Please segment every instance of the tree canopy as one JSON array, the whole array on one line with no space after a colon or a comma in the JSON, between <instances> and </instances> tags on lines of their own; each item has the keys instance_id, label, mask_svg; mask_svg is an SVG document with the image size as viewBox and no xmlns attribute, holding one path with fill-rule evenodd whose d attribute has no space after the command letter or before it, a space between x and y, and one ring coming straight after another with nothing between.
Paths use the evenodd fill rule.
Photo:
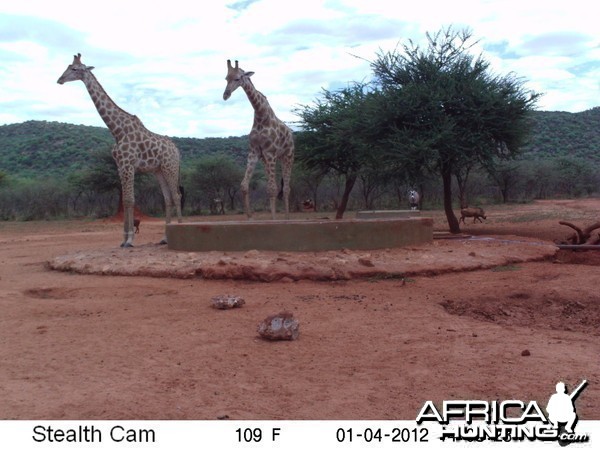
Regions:
<instances>
[{"instance_id":1,"label":"tree canopy","mask_svg":"<svg viewBox=\"0 0 600 450\"><path fill-rule=\"evenodd\" d=\"M493 170L496 161L516 156L526 139L529 128L528 116L539 95L524 89L522 81L513 74L502 76L493 74L487 61L470 53L474 44L470 32L465 30L458 32L448 28L427 36L427 47L423 49L411 42L390 52L381 53L370 63L376 79L372 85L356 84L336 92L324 91L323 98L300 110L304 130L313 133L305 138L300 160L311 167L328 168L346 176L346 195L359 173L375 167L384 179L394 172L415 180L427 173L441 176L444 188L444 206L451 232L460 232L457 218L452 209L452 177L476 163Z\"/></svg>"},{"instance_id":2,"label":"tree canopy","mask_svg":"<svg viewBox=\"0 0 600 450\"><path fill-rule=\"evenodd\" d=\"M224 154L214 154L205 156L199 159L196 163L190 177L190 182L192 189L196 190L198 195L209 205L216 199L223 201L228 200L229 209L233 210L235 197L240 188L240 181L244 173L242 167L238 164L230 157Z\"/></svg>"},{"instance_id":3,"label":"tree canopy","mask_svg":"<svg viewBox=\"0 0 600 450\"><path fill-rule=\"evenodd\" d=\"M372 136L369 109L369 100L372 95L364 84L354 83L336 92L324 90L322 99L317 99L314 105L304 106L296 112L302 119L301 125L306 132L300 133L296 141L299 148L297 159L310 170L322 173L334 173L344 179L344 191L336 212L336 218L341 218L347 206L349 196L359 175L365 166L372 165L375 154L374 147L377 143Z\"/></svg>"},{"instance_id":4,"label":"tree canopy","mask_svg":"<svg viewBox=\"0 0 600 450\"><path fill-rule=\"evenodd\" d=\"M433 35L427 33L427 48L423 49L411 42L394 51L380 54L371 64L381 93L380 118L381 135L393 144L388 159L398 161L399 165L416 162L428 171L441 176L444 189L444 207L451 232L460 232L458 221L452 209L452 176L474 163L493 168L495 161L515 157L525 142L529 131L528 115L540 95L524 89L522 81L513 74L499 76L490 72L490 64L480 56L474 56L469 52L475 44L469 31L456 31L446 28Z\"/></svg>"}]
</instances>

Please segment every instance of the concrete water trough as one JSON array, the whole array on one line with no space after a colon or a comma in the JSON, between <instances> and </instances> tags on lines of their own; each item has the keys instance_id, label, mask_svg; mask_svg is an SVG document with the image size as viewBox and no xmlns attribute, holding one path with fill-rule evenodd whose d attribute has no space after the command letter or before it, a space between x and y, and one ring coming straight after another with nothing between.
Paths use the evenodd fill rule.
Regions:
<instances>
[{"instance_id":1,"label":"concrete water trough","mask_svg":"<svg viewBox=\"0 0 600 450\"><path fill-rule=\"evenodd\" d=\"M396 219L401 218L420 217L420 210L364 210L362 211L356 211L356 219L390 219L394 218Z\"/></svg>"},{"instance_id":2,"label":"concrete water trough","mask_svg":"<svg viewBox=\"0 0 600 450\"><path fill-rule=\"evenodd\" d=\"M394 248L431 242L433 238L433 218L404 218L364 220L355 219L333 220L265 220L210 222L201 222L174 224L169 224L166 229L169 249L184 251L246 251L251 250L274 251L321 251L346 249L355 250Z\"/></svg>"}]
</instances>

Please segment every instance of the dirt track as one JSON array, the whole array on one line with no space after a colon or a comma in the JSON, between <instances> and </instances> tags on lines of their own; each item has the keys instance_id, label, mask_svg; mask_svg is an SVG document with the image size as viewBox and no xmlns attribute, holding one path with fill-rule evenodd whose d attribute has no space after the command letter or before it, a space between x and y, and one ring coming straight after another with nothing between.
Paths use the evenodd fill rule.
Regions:
<instances>
[{"instance_id":1,"label":"dirt track","mask_svg":"<svg viewBox=\"0 0 600 450\"><path fill-rule=\"evenodd\" d=\"M580 419L600 419L600 295L597 288L600 273L597 253L562 254L543 262L520 262L511 249L512 262L439 275L381 276L330 281L294 280L288 276L272 282L131 276L84 275L47 269L47 262L75 252L112 252L122 260L120 223L73 221L69 222L0 223L0 303L0 419L242 419L414 419L425 400L466 399L507 399L536 400L544 406L560 379L571 388L585 378L590 384L576 402ZM467 224L463 231L479 235L514 235L547 240L564 237L570 232L556 223L561 219L583 224L597 220L600 200L579 200L490 208L486 224ZM300 321L300 338L293 342L265 342L255 333L259 320L281 310L291 311ZM162 237L161 221L145 221L135 242L141 250ZM241 295L246 301L245 307L227 312L210 308L211 297L221 294ZM445 252L454 251L458 243L438 245ZM473 250L470 259L483 258L485 252ZM438 212L435 224L444 229Z\"/></svg>"}]
</instances>

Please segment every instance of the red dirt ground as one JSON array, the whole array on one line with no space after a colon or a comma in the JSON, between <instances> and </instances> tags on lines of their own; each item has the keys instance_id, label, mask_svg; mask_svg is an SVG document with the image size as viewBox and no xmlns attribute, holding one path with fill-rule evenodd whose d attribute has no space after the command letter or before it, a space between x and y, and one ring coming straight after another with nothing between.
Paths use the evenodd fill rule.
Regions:
<instances>
[{"instance_id":1,"label":"red dirt ground","mask_svg":"<svg viewBox=\"0 0 600 450\"><path fill-rule=\"evenodd\" d=\"M106 272L132 255L147 266L149 254L162 261L171 251L151 245L163 236L162 221L144 219L134 252L119 249L122 225L107 221L0 223L0 419L399 419L414 419L426 400L476 399L537 401L545 406L558 380L572 388L586 378L589 384L576 401L579 418L600 420L600 292L600 258L597 252L560 252L541 261L527 262L531 246L515 244L500 263L489 255L506 253L506 242L492 241L464 253L465 241L437 241L426 247L409 250L416 256L428 253L432 268L452 256L459 272L417 270L408 276L395 271L321 281L283 276L270 282L219 279L83 274L48 269L47 263L72 254L103 255ZM487 208L487 222L462 226L465 233L507 239L508 235L551 241L567 237L571 230L557 224L560 219L583 225L599 220L600 199L537 202ZM261 339L255 329L263 318L283 310L292 311L300 323L300 338L295 341L269 342ZM345 251L344 258L364 261L358 265L376 269L381 261L398 262L407 255L399 251L371 252L366 257ZM223 294L240 295L247 301L241 309L217 310L210 307L210 298ZM287 255L284 259L305 258L302 264L329 265L326 255ZM441 213L432 212L438 231L445 228ZM466 260L488 261L476 267L458 267ZM240 260L250 255L226 255ZM251 265L264 256L257 252Z\"/></svg>"}]
</instances>

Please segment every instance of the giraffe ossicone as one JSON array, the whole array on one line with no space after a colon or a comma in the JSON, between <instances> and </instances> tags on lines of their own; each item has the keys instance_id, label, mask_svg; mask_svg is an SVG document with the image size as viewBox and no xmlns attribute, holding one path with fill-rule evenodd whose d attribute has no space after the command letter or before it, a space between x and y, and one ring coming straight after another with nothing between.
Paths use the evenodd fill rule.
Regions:
<instances>
[{"instance_id":1,"label":"giraffe ossicone","mask_svg":"<svg viewBox=\"0 0 600 450\"><path fill-rule=\"evenodd\" d=\"M128 113L122 109L110 98L91 71L94 67L84 65L81 61L81 54L78 53L57 82L62 85L67 82L79 80L83 82L99 114L109 129L116 142L112 150L112 154L118 169L122 191L124 215L124 239L120 247L132 247L134 237L134 180L135 172L151 172L155 174L161 188L165 202L165 220L168 225L171 221L172 209L175 208L178 222L182 222L181 211L180 170L180 153L172 140L165 136L159 135L148 130L137 116ZM160 243L166 243L166 234Z\"/></svg>"},{"instance_id":2,"label":"giraffe ossicone","mask_svg":"<svg viewBox=\"0 0 600 450\"><path fill-rule=\"evenodd\" d=\"M286 219L289 219L289 204L290 182L294 156L294 144L292 131L284 122L277 118L266 97L255 88L250 78L255 72L247 72L241 69L238 60L232 67L231 60L227 60L227 84L222 98L226 101L239 86L243 88L254 110L254 121L249 137L249 151L246 170L241 186L244 197L245 212L248 218L252 217L249 198L249 187L251 178L258 161L263 161L267 175L267 191L269 196L271 215L275 219L277 190L276 173L276 163L280 160L282 169L282 187Z\"/></svg>"}]
</instances>

